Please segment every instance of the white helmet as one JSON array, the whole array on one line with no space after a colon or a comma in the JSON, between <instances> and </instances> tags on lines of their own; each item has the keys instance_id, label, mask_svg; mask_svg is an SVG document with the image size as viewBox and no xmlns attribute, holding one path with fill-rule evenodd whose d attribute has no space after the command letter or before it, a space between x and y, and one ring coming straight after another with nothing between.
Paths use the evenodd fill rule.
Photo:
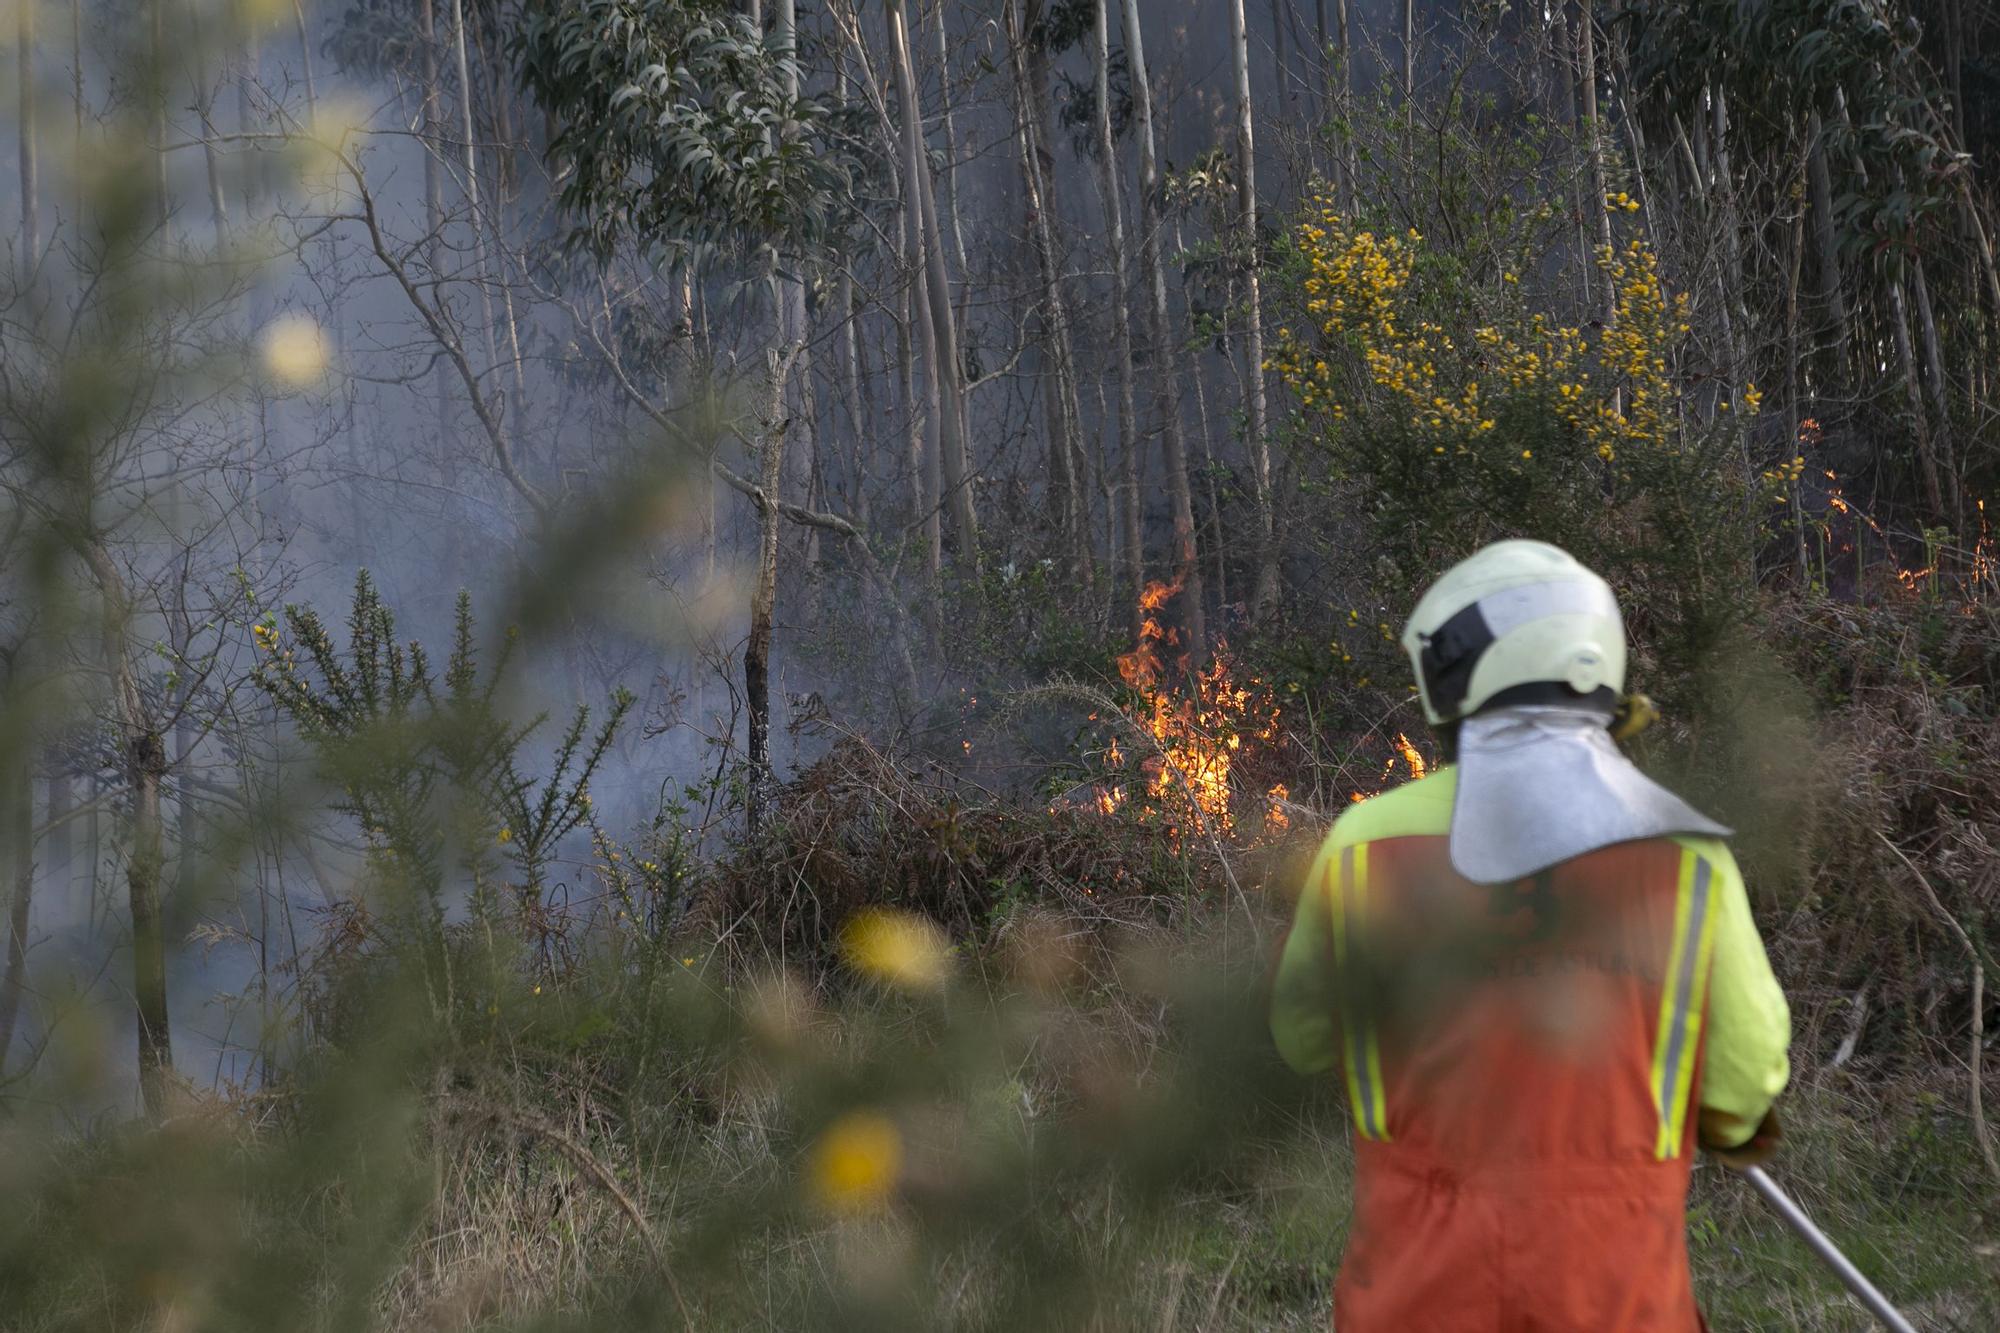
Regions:
<instances>
[{"instance_id":1,"label":"white helmet","mask_svg":"<svg viewBox=\"0 0 2000 1333\"><path fill-rule=\"evenodd\" d=\"M1626 645L1618 603L1606 582L1557 546L1530 540L1508 540L1490 544L1445 572L1422 596L1405 628L1401 642L1411 661L1428 721L1434 726L1459 721L1494 703L1601 703L1608 718L1624 689Z\"/></svg>"}]
</instances>

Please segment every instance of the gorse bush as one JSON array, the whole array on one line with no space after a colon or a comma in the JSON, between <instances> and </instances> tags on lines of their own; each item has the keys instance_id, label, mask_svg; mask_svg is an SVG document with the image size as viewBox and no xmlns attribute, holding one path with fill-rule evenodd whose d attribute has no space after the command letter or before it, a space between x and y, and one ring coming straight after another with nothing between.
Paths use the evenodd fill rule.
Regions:
<instances>
[{"instance_id":1,"label":"gorse bush","mask_svg":"<svg viewBox=\"0 0 2000 1333\"><path fill-rule=\"evenodd\" d=\"M1751 580L1745 533L1772 483L1745 466L1745 424L1761 407L1757 388L1692 390L1672 369L1686 332L1687 297L1669 292L1655 254L1642 238L1593 256L1604 308L1597 317L1536 309L1528 276L1541 267L1532 210L1488 240L1493 271L1475 274L1464 249L1436 246L1417 230L1381 231L1343 215L1323 193L1308 202L1293 226L1278 286L1286 314L1268 363L1294 396L1294 445L1309 476L1363 513L1390 604L1408 605L1433 572L1491 539L1521 535L1554 542L1605 573L1622 592L1637 636L1660 656L1664 676L1683 675L1749 607ZM1632 201L1612 195L1605 208L1623 213Z\"/></svg>"},{"instance_id":2,"label":"gorse bush","mask_svg":"<svg viewBox=\"0 0 2000 1333\"><path fill-rule=\"evenodd\" d=\"M470 595L457 599L451 648L440 676L422 643L398 641L393 613L365 569L356 576L343 653L315 610L293 605L250 626L258 660L250 678L295 728L336 811L354 820L363 839L364 865L351 892L335 904L324 967L304 974L302 990L329 1029L353 1006L348 971L386 947L425 961L433 1004L489 996L525 967L550 975L554 954L577 927L605 926L618 936L648 933L678 896L680 867L657 826L651 838L669 849L633 852L599 827L589 789L634 701L620 689L594 729L589 706L578 705L539 774L526 750L545 718L510 719L501 694L517 637L510 629L489 667L481 671ZM553 863L573 834L588 834L609 909L582 923L545 901ZM446 919L462 906L481 929L448 929Z\"/></svg>"}]
</instances>

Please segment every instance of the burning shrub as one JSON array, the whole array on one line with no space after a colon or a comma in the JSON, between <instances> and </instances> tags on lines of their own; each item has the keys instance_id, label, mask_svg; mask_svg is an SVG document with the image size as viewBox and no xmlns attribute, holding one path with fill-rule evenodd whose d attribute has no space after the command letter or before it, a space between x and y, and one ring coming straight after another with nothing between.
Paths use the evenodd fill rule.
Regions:
<instances>
[{"instance_id":1,"label":"burning shrub","mask_svg":"<svg viewBox=\"0 0 2000 1333\"><path fill-rule=\"evenodd\" d=\"M1226 643L1218 641L1207 665L1197 667L1181 646L1178 630L1163 627L1158 613L1182 589L1179 581L1150 583L1140 595L1140 635L1134 648L1116 659L1120 677L1136 698L1123 714L1142 734L1149 752L1136 757L1137 782L1108 784L1097 798L1104 814L1122 810L1163 819L1172 838L1189 822L1218 837L1237 830L1239 790L1245 768L1264 768L1262 823L1281 829L1289 822L1283 808L1287 785L1267 779L1283 741L1279 707L1268 685L1256 676L1242 676ZM1113 735L1105 751L1106 766L1115 772L1131 763Z\"/></svg>"},{"instance_id":2,"label":"burning shrub","mask_svg":"<svg viewBox=\"0 0 2000 1333\"><path fill-rule=\"evenodd\" d=\"M929 918L960 940L980 942L1014 906L1037 903L1052 905L1098 925L1169 919L1191 902L1220 896L1224 885L1208 849L1182 845L1171 827L1149 821L1101 818L1091 809L1061 803L1048 807L971 794L940 770L905 766L858 739L849 738L779 791L769 828L716 866L694 906L694 928L741 926L768 949L812 966L834 957L842 928L865 912L888 908Z\"/></svg>"}]
</instances>

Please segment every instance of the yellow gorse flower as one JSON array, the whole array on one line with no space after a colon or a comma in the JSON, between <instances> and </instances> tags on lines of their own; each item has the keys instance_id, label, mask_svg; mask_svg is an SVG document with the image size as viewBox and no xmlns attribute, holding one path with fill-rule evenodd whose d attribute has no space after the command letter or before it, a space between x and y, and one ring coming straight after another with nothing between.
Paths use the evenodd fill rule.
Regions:
<instances>
[{"instance_id":1,"label":"yellow gorse flower","mask_svg":"<svg viewBox=\"0 0 2000 1333\"><path fill-rule=\"evenodd\" d=\"M908 990L933 990L942 987L947 975L948 944L942 932L927 919L910 913L880 908L863 911L848 922L841 932L841 951L851 966L875 979Z\"/></svg>"},{"instance_id":2,"label":"yellow gorse flower","mask_svg":"<svg viewBox=\"0 0 2000 1333\"><path fill-rule=\"evenodd\" d=\"M330 346L318 323L307 314L291 313L278 316L266 325L260 336L260 356L265 374L280 387L296 390L310 389L321 383L327 374L330 361Z\"/></svg>"},{"instance_id":3,"label":"yellow gorse flower","mask_svg":"<svg viewBox=\"0 0 2000 1333\"><path fill-rule=\"evenodd\" d=\"M816 1202L837 1212L860 1212L879 1208L887 1202L899 1176L902 1160L902 1139L893 1122L877 1111L855 1111L842 1116L826 1129L812 1147L808 1162L808 1182Z\"/></svg>"},{"instance_id":4,"label":"yellow gorse flower","mask_svg":"<svg viewBox=\"0 0 2000 1333\"><path fill-rule=\"evenodd\" d=\"M1322 196L1294 233L1305 264L1304 305L1318 327L1297 331L1284 326L1268 363L1307 408L1342 422L1357 390L1386 393L1387 407L1426 435L1424 455L1440 468L1483 452L1483 437L1496 429L1497 406L1509 400L1536 399L1597 458L1609 464L1625 448L1672 449L1676 394L1667 374L1667 353L1686 331L1686 297L1667 293L1651 248L1636 238L1620 250L1600 246L1594 260L1612 292L1612 318L1589 333L1533 313L1471 331L1470 346L1461 350L1441 326L1417 317L1412 280L1422 239L1414 230L1399 236L1356 229ZM1631 212L1638 202L1622 191L1605 197L1607 208ZM1517 467L1533 455L1517 445L1497 461ZM1745 411L1754 411L1758 397L1752 386L1741 395ZM1504 286L1519 282L1513 269L1501 272Z\"/></svg>"}]
</instances>

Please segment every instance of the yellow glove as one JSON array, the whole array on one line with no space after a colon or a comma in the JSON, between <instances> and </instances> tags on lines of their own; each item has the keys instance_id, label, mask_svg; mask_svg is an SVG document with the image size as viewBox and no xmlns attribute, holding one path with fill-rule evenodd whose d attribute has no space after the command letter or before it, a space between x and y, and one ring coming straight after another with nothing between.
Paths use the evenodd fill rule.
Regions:
<instances>
[{"instance_id":1,"label":"yellow glove","mask_svg":"<svg viewBox=\"0 0 2000 1333\"><path fill-rule=\"evenodd\" d=\"M1658 720L1659 714L1656 706L1649 696L1633 692L1621 698L1608 729L1614 741L1623 742L1634 737Z\"/></svg>"},{"instance_id":2,"label":"yellow glove","mask_svg":"<svg viewBox=\"0 0 2000 1333\"><path fill-rule=\"evenodd\" d=\"M1702 1112L1698 1134L1701 1147L1726 1165L1737 1170L1763 1165L1776 1155L1783 1138L1782 1128L1774 1108L1768 1110L1749 1139L1733 1146L1727 1145L1715 1134L1723 1117L1714 1117L1707 1111Z\"/></svg>"}]
</instances>

